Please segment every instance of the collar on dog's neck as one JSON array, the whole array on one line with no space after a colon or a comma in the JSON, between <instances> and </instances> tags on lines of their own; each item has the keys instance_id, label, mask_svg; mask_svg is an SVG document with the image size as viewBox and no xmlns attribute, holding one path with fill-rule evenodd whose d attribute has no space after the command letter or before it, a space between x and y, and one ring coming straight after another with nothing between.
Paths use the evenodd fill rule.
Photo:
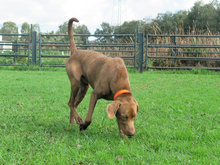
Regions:
<instances>
[{"instance_id":1,"label":"collar on dog's neck","mask_svg":"<svg viewBox=\"0 0 220 165\"><path fill-rule=\"evenodd\" d=\"M132 93L128 90L121 90L117 92L114 96L114 101L116 98L116 97L122 94L127 93Z\"/></svg>"}]
</instances>

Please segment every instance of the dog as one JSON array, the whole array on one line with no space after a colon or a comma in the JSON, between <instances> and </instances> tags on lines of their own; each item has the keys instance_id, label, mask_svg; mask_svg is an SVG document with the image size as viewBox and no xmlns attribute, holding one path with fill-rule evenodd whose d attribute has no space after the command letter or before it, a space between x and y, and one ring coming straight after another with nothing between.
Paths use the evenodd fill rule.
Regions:
<instances>
[{"instance_id":1,"label":"dog","mask_svg":"<svg viewBox=\"0 0 220 165\"><path fill-rule=\"evenodd\" d=\"M129 78L126 67L123 60L118 57L114 58L108 57L98 52L87 50L77 50L75 42L73 37L72 26L73 22L80 22L75 18L71 18L68 23L68 35L69 37L71 54L70 57L66 63L66 70L71 86L71 91L70 98L68 104L70 111L70 124L74 124L74 119L79 126L80 131L86 129L90 125L92 120L92 116L97 100L99 99L114 100L106 107L108 118L113 119L116 115L119 131L119 133L125 136L132 136L135 134L134 121L137 115L138 110L139 106L137 102L133 97L131 92ZM83 99L90 85L93 89L91 95L88 112L85 121L81 118L77 111L77 107Z\"/></svg>"}]
</instances>

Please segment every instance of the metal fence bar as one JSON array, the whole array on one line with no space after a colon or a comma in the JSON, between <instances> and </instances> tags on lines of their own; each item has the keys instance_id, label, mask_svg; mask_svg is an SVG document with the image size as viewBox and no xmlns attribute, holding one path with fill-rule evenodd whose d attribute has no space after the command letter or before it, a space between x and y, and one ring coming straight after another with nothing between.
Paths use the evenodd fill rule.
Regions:
<instances>
[{"instance_id":1,"label":"metal fence bar","mask_svg":"<svg viewBox=\"0 0 220 165\"><path fill-rule=\"evenodd\" d=\"M135 50L96 50L94 51L101 52L135 52ZM70 49L40 49L43 50L48 50L61 51L70 51Z\"/></svg>"},{"instance_id":2,"label":"metal fence bar","mask_svg":"<svg viewBox=\"0 0 220 165\"><path fill-rule=\"evenodd\" d=\"M149 37L175 37L173 36L180 37L201 37L216 38L220 38L220 35L157 35L149 34Z\"/></svg>"},{"instance_id":3,"label":"metal fence bar","mask_svg":"<svg viewBox=\"0 0 220 165\"><path fill-rule=\"evenodd\" d=\"M59 64L60 65L49 64L51 65L46 65L42 64L42 67L65 67L65 65L61 65ZM128 65L125 67L132 68L133 68L133 65Z\"/></svg>"},{"instance_id":4,"label":"metal fence bar","mask_svg":"<svg viewBox=\"0 0 220 165\"><path fill-rule=\"evenodd\" d=\"M42 34L39 34L39 66L41 67L42 66L41 61L41 49L42 51L41 46L42 42L41 37L42 39Z\"/></svg>"},{"instance_id":5,"label":"metal fence bar","mask_svg":"<svg viewBox=\"0 0 220 165\"><path fill-rule=\"evenodd\" d=\"M24 64L0 64L2 66L27 66Z\"/></svg>"},{"instance_id":6,"label":"metal fence bar","mask_svg":"<svg viewBox=\"0 0 220 165\"><path fill-rule=\"evenodd\" d=\"M176 45L178 46L170 45L166 45L154 44L152 45L148 45L148 47L164 48L220 48L220 45L208 45L210 46L206 45L191 45L193 46L189 45L185 46L180 45L182 46Z\"/></svg>"},{"instance_id":7,"label":"metal fence bar","mask_svg":"<svg viewBox=\"0 0 220 165\"><path fill-rule=\"evenodd\" d=\"M144 39L144 34L143 33L139 33L138 35L139 45L139 67L141 74L143 71L143 61L144 47L144 41L143 43Z\"/></svg>"},{"instance_id":8,"label":"metal fence bar","mask_svg":"<svg viewBox=\"0 0 220 165\"><path fill-rule=\"evenodd\" d=\"M131 52L135 53L135 50L96 50L94 51L101 52Z\"/></svg>"},{"instance_id":9,"label":"metal fence bar","mask_svg":"<svg viewBox=\"0 0 220 165\"><path fill-rule=\"evenodd\" d=\"M41 58L69 58L71 56L67 55L41 55Z\"/></svg>"},{"instance_id":10,"label":"metal fence bar","mask_svg":"<svg viewBox=\"0 0 220 165\"><path fill-rule=\"evenodd\" d=\"M96 42L95 41L96 45L100 44L103 45L107 45L105 46L110 45L128 45L133 46L136 44L130 43L108 43ZM59 44L66 46L70 46L69 42L41 42L41 44L54 44L54 45ZM82 42L76 42L76 45L82 44L87 45L89 45ZM93 43L92 41L91 43ZM51 46L53 45L49 45Z\"/></svg>"},{"instance_id":11,"label":"metal fence bar","mask_svg":"<svg viewBox=\"0 0 220 165\"><path fill-rule=\"evenodd\" d=\"M134 53L134 69L136 69L137 65L136 67L137 63L137 57L136 59L137 53L137 35L135 35L135 43L134 50L135 48Z\"/></svg>"},{"instance_id":12,"label":"metal fence bar","mask_svg":"<svg viewBox=\"0 0 220 165\"><path fill-rule=\"evenodd\" d=\"M28 57L28 55L24 55L16 54L0 54L1 57Z\"/></svg>"},{"instance_id":13,"label":"metal fence bar","mask_svg":"<svg viewBox=\"0 0 220 165\"><path fill-rule=\"evenodd\" d=\"M148 67L148 69L183 69L190 70L195 68L198 69L215 70L218 71L220 70L220 67L193 67L195 66L191 67L160 67L154 66L156 67Z\"/></svg>"},{"instance_id":14,"label":"metal fence bar","mask_svg":"<svg viewBox=\"0 0 220 165\"><path fill-rule=\"evenodd\" d=\"M1 42L0 40L0 45L6 45L19 46L28 46L28 44L21 44L10 42L12 43L1 43ZM2 42L4 42L3 40Z\"/></svg>"},{"instance_id":15,"label":"metal fence bar","mask_svg":"<svg viewBox=\"0 0 220 165\"><path fill-rule=\"evenodd\" d=\"M72 36L82 36L83 37L87 36L90 37L88 36L95 37L113 37L111 36L118 37L127 37L131 36L135 37L135 34L75 34ZM40 36L44 37L42 36L67 36L68 38L68 35L60 34L43 34Z\"/></svg>"},{"instance_id":16,"label":"metal fence bar","mask_svg":"<svg viewBox=\"0 0 220 165\"><path fill-rule=\"evenodd\" d=\"M35 65L36 64L37 54L37 33L38 32L34 31L32 33L32 65Z\"/></svg>"},{"instance_id":17,"label":"metal fence bar","mask_svg":"<svg viewBox=\"0 0 220 165\"><path fill-rule=\"evenodd\" d=\"M0 33L0 35L5 36L28 36L28 34L10 34Z\"/></svg>"},{"instance_id":18,"label":"metal fence bar","mask_svg":"<svg viewBox=\"0 0 220 165\"><path fill-rule=\"evenodd\" d=\"M134 45L75 45L78 47L134 47ZM40 46L50 46L48 47L54 46L61 47L70 46L68 45L49 45L43 44Z\"/></svg>"},{"instance_id":19,"label":"metal fence bar","mask_svg":"<svg viewBox=\"0 0 220 165\"><path fill-rule=\"evenodd\" d=\"M220 54L220 52L204 52L198 51L194 52L190 51L192 52L186 51L179 51L179 53L188 54L196 54L194 53L199 54Z\"/></svg>"},{"instance_id":20,"label":"metal fence bar","mask_svg":"<svg viewBox=\"0 0 220 165\"><path fill-rule=\"evenodd\" d=\"M175 35L173 37L173 44L174 48L173 46L172 56L175 57L176 57L177 48L176 47L177 43L177 39L176 35L177 33L177 29L175 29ZM176 62L174 58L173 59L174 64ZM158 47L157 48L158 50Z\"/></svg>"},{"instance_id":21,"label":"metal fence bar","mask_svg":"<svg viewBox=\"0 0 220 165\"><path fill-rule=\"evenodd\" d=\"M178 57L164 56L148 56L148 58L161 59L175 59L184 60L188 60L203 61L220 61L220 58L212 58L198 57Z\"/></svg>"},{"instance_id":22,"label":"metal fence bar","mask_svg":"<svg viewBox=\"0 0 220 165\"><path fill-rule=\"evenodd\" d=\"M178 51L178 54L182 54L180 53L187 54L220 54L220 52L208 52L194 51L195 52L191 51ZM167 50L169 51L148 51L148 53L168 53L171 51Z\"/></svg>"},{"instance_id":23,"label":"metal fence bar","mask_svg":"<svg viewBox=\"0 0 220 165\"><path fill-rule=\"evenodd\" d=\"M149 35L147 33L146 38L146 49L145 62L145 67L147 70L148 66L148 37Z\"/></svg>"},{"instance_id":24,"label":"metal fence bar","mask_svg":"<svg viewBox=\"0 0 220 165\"><path fill-rule=\"evenodd\" d=\"M41 57L50 58L68 58L71 56L67 55L41 55ZM124 59L134 59L134 56L118 56ZM110 57L116 57L114 56L107 56Z\"/></svg>"},{"instance_id":25,"label":"metal fence bar","mask_svg":"<svg viewBox=\"0 0 220 165\"><path fill-rule=\"evenodd\" d=\"M30 34L28 34L28 67L30 64Z\"/></svg>"}]
</instances>

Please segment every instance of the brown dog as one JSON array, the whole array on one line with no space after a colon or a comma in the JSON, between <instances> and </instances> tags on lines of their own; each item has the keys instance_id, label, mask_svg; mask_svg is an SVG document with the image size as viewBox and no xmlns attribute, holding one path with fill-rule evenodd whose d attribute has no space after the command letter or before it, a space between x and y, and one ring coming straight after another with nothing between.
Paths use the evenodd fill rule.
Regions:
<instances>
[{"instance_id":1,"label":"brown dog","mask_svg":"<svg viewBox=\"0 0 220 165\"><path fill-rule=\"evenodd\" d=\"M70 108L70 124L74 124L74 118L79 126L80 130L84 130L90 125L93 113L97 100L102 98L108 100L115 100L107 106L107 113L109 118L112 119L116 115L120 134L131 136L135 134L134 121L137 115L138 109L138 104L136 100L132 97L130 90L130 84L127 71L124 63L121 58L113 58L107 57L100 53L94 51L84 50L77 50L73 37L72 26L73 21L80 22L75 18L70 18L68 25L68 32L70 43L71 55L66 64L66 69L71 85L71 95L68 104ZM92 92L88 112L85 121L80 117L76 110L76 109L79 104L83 99L89 87L90 84L93 89Z\"/></svg>"}]
</instances>

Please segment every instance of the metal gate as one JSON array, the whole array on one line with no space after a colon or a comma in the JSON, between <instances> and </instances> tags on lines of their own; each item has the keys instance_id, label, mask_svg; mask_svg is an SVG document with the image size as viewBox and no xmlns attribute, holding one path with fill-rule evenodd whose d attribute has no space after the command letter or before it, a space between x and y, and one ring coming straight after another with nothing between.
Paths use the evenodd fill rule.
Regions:
<instances>
[{"instance_id":1,"label":"metal gate","mask_svg":"<svg viewBox=\"0 0 220 165\"><path fill-rule=\"evenodd\" d=\"M199 69L216 70L220 70L220 48L219 41L220 37L219 35L215 36L203 35L156 35L146 34L146 41L145 60L144 64L146 69L191 69L195 68ZM194 64L193 66L189 66L189 63ZM164 42L165 40L169 40L169 42ZM184 42L180 41L184 39ZM211 43L213 44L206 44Z\"/></svg>"},{"instance_id":2,"label":"metal gate","mask_svg":"<svg viewBox=\"0 0 220 165\"><path fill-rule=\"evenodd\" d=\"M137 35L135 34L125 34L103 35L97 35L79 34L75 34L74 36L76 43L76 45L79 50L81 49L88 50L92 50L100 52L108 56L114 57L118 56L125 60L126 66L136 68L137 60L136 62L137 56ZM45 34L40 34L39 37L39 66L43 66L64 67L65 65L66 60L68 59L70 54L69 41L68 35ZM105 42L90 41L89 42L88 37L102 37L114 39L117 37L118 38L130 38L128 42L108 42L108 40ZM44 39L49 37L52 38L59 38L58 42L57 40L52 42L44 41ZM84 38L83 42L81 39L79 39L83 37Z\"/></svg>"},{"instance_id":3,"label":"metal gate","mask_svg":"<svg viewBox=\"0 0 220 165\"><path fill-rule=\"evenodd\" d=\"M11 42L12 41L0 41L0 65L9 66L13 65L22 66L26 65L29 66L30 64L30 35L28 34L4 34L0 33L0 36L3 36L14 37L15 41ZM18 42L18 37L22 37L26 40L22 42Z\"/></svg>"}]
</instances>

